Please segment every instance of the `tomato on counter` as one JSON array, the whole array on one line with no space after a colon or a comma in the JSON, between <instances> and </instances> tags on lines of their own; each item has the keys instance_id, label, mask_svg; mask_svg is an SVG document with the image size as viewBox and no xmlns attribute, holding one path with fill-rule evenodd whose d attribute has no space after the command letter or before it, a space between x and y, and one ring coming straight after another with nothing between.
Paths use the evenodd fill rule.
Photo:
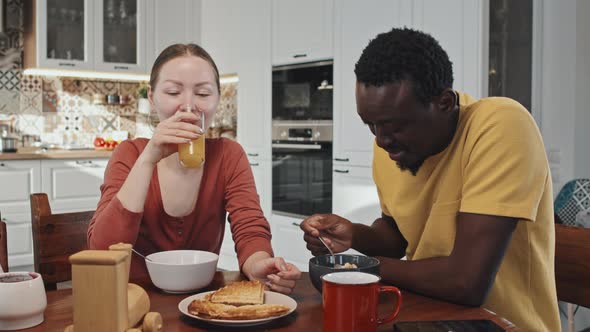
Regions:
<instances>
[{"instance_id":1,"label":"tomato on counter","mask_svg":"<svg viewBox=\"0 0 590 332\"><path fill-rule=\"evenodd\" d=\"M93 144L95 148L104 148L106 143L104 139L101 137L96 137L94 140Z\"/></svg>"},{"instance_id":2,"label":"tomato on counter","mask_svg":"<svg viewBox=\"0 0 590 332\"><path fill-rule=\"evenodd\" d=\"M116 141L109 137L108 138L96 137L93 142L95 149L104 150L114 150L116 147L120 142L121 141Z\"/></svg>"}]
</instances>

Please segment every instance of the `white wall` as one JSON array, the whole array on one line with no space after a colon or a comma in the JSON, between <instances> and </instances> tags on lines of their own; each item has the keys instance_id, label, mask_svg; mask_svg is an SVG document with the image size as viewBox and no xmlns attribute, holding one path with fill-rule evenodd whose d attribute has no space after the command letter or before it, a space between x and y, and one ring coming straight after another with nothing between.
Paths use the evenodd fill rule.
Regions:
<instances>
[{"instance_id":1,"label":"white wall","mask_svg":"<svg viewBox=\"0 0 590 332\"><path fill-rule=\"evenodd\" d=\"M541 107L541 129L547 151L554 155L551 165L554 183L554 193L558 192L566 181L573 178L574 172L574 119L576 83L576 0L568 0L550 1L542 1L543 9L542 70Z\"/></svg>"},{"instance_id":2,"label":"white wall","mask_svg":"<svg viewBox=\"0 0 590 332\"><path fill-rule=\"evenodd\" d=\"M590 19L590 1L586 0L577 0L577 12L576 24L577 28L576 39L576 85L574 147L574 175L576 178L585 177L590 177L590 33Z\"/></svg>"}]
</instances>

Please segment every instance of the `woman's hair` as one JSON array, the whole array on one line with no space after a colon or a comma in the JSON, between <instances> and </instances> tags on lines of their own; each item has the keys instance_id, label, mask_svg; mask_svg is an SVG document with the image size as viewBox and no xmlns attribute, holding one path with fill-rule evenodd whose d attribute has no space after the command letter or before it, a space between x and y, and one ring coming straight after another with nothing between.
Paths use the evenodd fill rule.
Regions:
<instances>
[{"instance_id":1,"label":"woman's hair","mask_svg":"<svg viewBox=\"0 0 590 332\"><path fill-rule=\"evenodd\" d=\"M150 85L152 89L154 89L158 79L159 74L163 65L169 61L182 56L195 56L201 58L209 63L214 70L214 71L218 93L220 90L219 71L214 61L207 51L195 44L173 44L164 49L159 55L153 64L150 76Z\"/></svg>"}]
</instances>

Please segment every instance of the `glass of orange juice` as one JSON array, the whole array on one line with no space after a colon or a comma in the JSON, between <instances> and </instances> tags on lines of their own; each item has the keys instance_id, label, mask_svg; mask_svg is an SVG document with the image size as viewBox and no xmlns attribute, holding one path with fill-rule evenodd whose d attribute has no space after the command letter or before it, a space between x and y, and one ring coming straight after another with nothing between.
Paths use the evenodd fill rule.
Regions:
<instances>
[{"instance_id":1,"label":"glass of orange juice","mask_svg":"<svg viewBox=\"0 0 590 332\"><path fill-rule=\"evenodd\" d=\"M199 138L195 139L188 143L183 143L178 145L179 158L181 165L187 168L200 168L204 164L205 158L205 111L198 111L199 120L196 124L202 129L203 133ZM190 105L187 105L186 111L190 111Z\"/></svg>"}]
</instances>

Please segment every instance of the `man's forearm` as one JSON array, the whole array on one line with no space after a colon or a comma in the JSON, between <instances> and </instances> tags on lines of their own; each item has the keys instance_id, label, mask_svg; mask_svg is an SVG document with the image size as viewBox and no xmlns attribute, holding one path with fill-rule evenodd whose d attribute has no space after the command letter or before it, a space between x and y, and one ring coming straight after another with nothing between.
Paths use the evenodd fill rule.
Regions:
<instances>
[{"instance_id":1,"label":"man's forearm","mask_svg":"<svg viewBox=\"0 0 590 332\"><path fill-rule=\"evenodd\" d=\"M464 264L454 263L450 257L437 257L412 261L401 260L384 257L376 257L381 261L380 268L380 273L383 281L397 287L428 296L463 305L478 306L482 305L494 280L486 280L474 275L474 271L465 267ZM492 279L495 274L489 274Z\"/></svg>"},{"instance_id":2,"label":"man's forearm","mask_svg":"<svg viewBox=\"0 0 590 332\"><path fill-rule=\"evenodd\" d=\"M382 218L378 218L370 227L362 224L354 224L353 229L352 248L369 256L382 256L396 258L400 258L404 256L407 243L396 228L392 227L392 224Z\"/></svg>"}]
</instances>

